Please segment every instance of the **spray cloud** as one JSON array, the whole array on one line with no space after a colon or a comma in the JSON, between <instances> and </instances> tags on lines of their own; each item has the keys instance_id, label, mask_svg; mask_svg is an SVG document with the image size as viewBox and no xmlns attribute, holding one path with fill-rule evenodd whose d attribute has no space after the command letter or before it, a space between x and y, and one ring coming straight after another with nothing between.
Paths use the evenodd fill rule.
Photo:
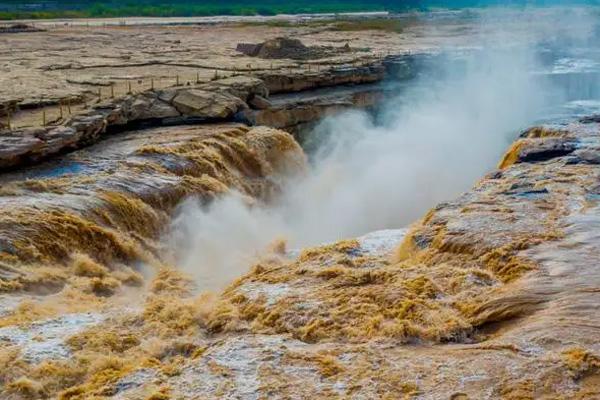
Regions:
<instances>
[{"instance_id":1,"label":"spray cloud","mask_svg":"<svg viewBox=\"0 0 600 400\"><path fill-rule=\"evenodd\" d=\"M490 23L484 15L480 27L484 32L468 51L450 53L437 59L434 67L387 102L377 117L358 111L349 112L324 120L312 133L310 148L311 170L306 176L289 178L280 197L266 206L249 206L236 194L224 198L203 209L191 200L183 206L173 226L174 244L181 255L180 267L197 277L202 288L218 288L247 270L252 258L276 238L286 237L291 247L307 246L359 235L379 229L404 227L419 218L430 208L441 201L451 199L470 187L482 175L493 168L521 129L534 122L552 106L564 101L562 91L544 79L536 79L534 72L544 69L536 55L536 40L547 35L548 24L534 34L526 30L522 32L490 31ZM527 15L521 21L522 25L531 17Z\"/></svg>"}]
</instances>

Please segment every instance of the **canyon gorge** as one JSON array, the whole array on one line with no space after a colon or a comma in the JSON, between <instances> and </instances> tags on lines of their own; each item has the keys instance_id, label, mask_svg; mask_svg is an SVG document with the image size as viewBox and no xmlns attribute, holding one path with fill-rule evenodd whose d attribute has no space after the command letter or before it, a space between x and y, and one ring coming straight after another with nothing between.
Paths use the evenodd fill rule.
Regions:
<instances>
[{"instance_id":1,"label":"canyon gorge","mask_svg":"<svg viewBox=\"0 0 600 400\"><path fill-rule=\"evenodd\" d=\"M117 21L107 20L26 21L29 29L0 31L0 366L1 399L305 399L600 399L599 299L600 223L600 12L593 6L420 12L385 16L396 25L373 25L382 15L357 14L340 24L338 17L207 18Z\"/></svg>"}]
</instances>

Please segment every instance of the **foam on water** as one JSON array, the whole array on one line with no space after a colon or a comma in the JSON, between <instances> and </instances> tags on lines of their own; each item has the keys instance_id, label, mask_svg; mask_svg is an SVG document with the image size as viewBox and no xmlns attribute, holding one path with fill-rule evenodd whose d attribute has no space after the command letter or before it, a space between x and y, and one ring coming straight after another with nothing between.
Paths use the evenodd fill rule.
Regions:
<instances>
[{"instance_id":1,"label":"foam on water","mask_svg":"<svg viewBox=\"0 0 600 400\"><path fill-rule=\"evenodd\" d=\"M596 61L591 59L581 58L575 58L565 57L557 60L554 64L551 71L552 74L582 73L596 72L600 71L600 63Z\"/></svg>"},{"instance_id":2,"label":"foam on water","mask_svg":"<svg viewBox=\"0 0 600 400\"><path fill-rule=\"evenodd\" d=\"M356 239L359 241L361 251L368 254L373 255L384 254L389 252L399 245L406 235L409 229L405 228L403 229L390 229L371 232Z\"/></svg>"},{"instance_id":3,"label":"foam on water","mask_svg":"<svg viewBox=\"0 0 600 400\"><path fill-rule=\"evenodd\" d=\"M21 351L21 355L24 360L34 363L40 362L47 359L57 359L66 358L70 355L70 351L64 342L68 337L76 334L91 326L98 324L104 320L104 316L94 313L76 313L74 314L68 314L57 318L40 321L25 327L19 327L11 326L0 328L0 341L11 345L20 347Z\"/></svg>"}]
</instances>

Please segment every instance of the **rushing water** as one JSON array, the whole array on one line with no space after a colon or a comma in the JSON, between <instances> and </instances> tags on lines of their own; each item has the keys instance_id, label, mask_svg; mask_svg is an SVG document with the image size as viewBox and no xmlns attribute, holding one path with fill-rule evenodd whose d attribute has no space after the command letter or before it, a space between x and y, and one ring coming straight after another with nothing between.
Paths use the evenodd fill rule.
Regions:
<instances>
[{"instance_id":1,"label":"rushing water","mask_svg":"<svg viewBox=\"0 0 600 400\"><path fill-rule=\"evenodd\" d=\"M208 276L216 282L226 282L246 269L251 256L259 253L275 239L284 237L295 248L361 235L375 230L401 228L416 220L437 203L457 196L488 171L493 169L504 151L523 129L538 123L564 123L580 116L600 111L600 55L596 45L599 34L597 18L584 12L570 11L562 14L550 13L533 18L528 14L483 12L476 24L482 32L473 42L460 48L451 46L438 53L422 57L416 78L401 84L390 83L391 96L375 115L364 112L350 112L327 119L310 134L305 146L312 163L308 175L290 177L282 194L269 205L249 207L236 196L227 197L205 209L190 201L183 206L173 228L176 236L186 236L185 245L173 244L181 256L180 265L203 280ZM565 29L554 30L558 15Z\"/></svg>"}]
</instances>

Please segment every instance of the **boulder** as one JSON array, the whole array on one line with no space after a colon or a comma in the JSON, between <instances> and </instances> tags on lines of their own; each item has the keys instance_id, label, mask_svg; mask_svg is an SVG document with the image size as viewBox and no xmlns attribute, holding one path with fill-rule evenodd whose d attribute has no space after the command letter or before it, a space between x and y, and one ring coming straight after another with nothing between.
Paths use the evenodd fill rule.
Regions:
<instances>
[{"instance_id":1,"label":"boulder","mask_svg":"<svg viewBox=\"0 0 600 400\"><path fill-rule=\"evenodd\" d=\"M151 92L148 92L132 98L126 103L126 117L127 121L136 120L160 119L179 116L179 112L171 105L159 99L155 93Z\"/></svg>"},{"instance_id":2,"label":"boulder","mask_svg":"<svg viewBox=\"0 0 600 400\"><path fill-rule=\"evenodd\" d=\"M16 166L21 163L21 159L32 153L41 151L44 146L44 141L36 137L31 132L24 131L20 132L14 132L14 135L4 135L0 136L0 168L8 168Z\"/></svg>"},{"instance_id":3,"label":"boulder","mask_svg":"<svg viewBox=\"0 0 600 400\"><path fill-rule=\"evenodd\" d=\"M172 102L175 108L184 116L205 118L208 119L225 119L231 117L246 105L241 99L226 92L213 92L197 89L182 90L176 95Z\"/></svg>"},{"instance_id":4,"label":"boulder","mask_svg":"<svg viewBox=\"0 0 600 400\"><path fill-rule=\"evenodd\" d=\"M67 148L76 148L82 133L71 127L60 126L39 133L37 137L44 141L44 148L40 155L42 158L49 155L55 154L62 151Z\"/></svg>"},{"instance_id":5,"label":"boulder","mask_svg":"<svg viewBox=\"0 0 600 400\"><path fill-rule=\"evenodd\" d=\"M91 114L76 116L70 120L66 126L70 127L81 133L81 138L88 143L93 141L107 128L107 119L101 114L97 114L89 113Z\"/></svg>"},{"instance_id":6,"label":"boulder","mask_svg":"<svg viewBox=\"0 0 600 400\"><path fill-rule=\"evenodd\" d=\"M596 123L600 123L600 114L593 114L595 115L586 116L580 119L580 122L586 124Z\"/></svg>"},{"instance_id":7,"label":"boulder","mask_svg":"<svg viewBox=\"0 0 600 400\"><path fill-rule=\"evenodd\" d=\"M575 142L569 139L555 138L548 138L540 140L535 140L527 143L520 151L518 157L518 162L543 162L557 157L561 157L572 153L577 147Z\"/></svg>"},{"instance_id":8,"label":"boulder","mask_svg":"<svg viewBox=\"0 0 600 400\"><path fill-rule=\"evenodd\" d=\"M213 91L225 91L245 101L247 101L256 94L265 98L269 96L269 91L263 80L258 78L247 76L234 76L211 82L200 87L204 90Z\"/></svg>"},{"instance_id":9,"label":"boulder","mask_svg":"<svg viewBox=\"0 0 600 400\"><path fill-rule=\"evenodd\" d=\"M272 105L270 101L264 97L260 95L254 95L248 102L249 106L254 109L259 110L263 110L268 109L273 106Z\"/></svg>"}]
</instances>

